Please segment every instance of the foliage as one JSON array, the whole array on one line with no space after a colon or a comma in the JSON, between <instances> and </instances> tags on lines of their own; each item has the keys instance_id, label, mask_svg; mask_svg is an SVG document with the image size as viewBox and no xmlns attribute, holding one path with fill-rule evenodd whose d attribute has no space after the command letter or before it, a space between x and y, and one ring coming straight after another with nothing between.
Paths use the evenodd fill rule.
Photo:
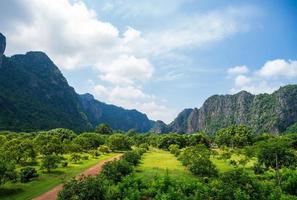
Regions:
<instances>
[{"instance_id":1,"label":"foliage","mask_svg":"<svg viewBox=\"0 0 297 200\"><path fill-rule=\"evenodd\" d=\"M131 151L129 151L125 153L124 154L122 157L122 159L135 166L138 164L139 164L141 157L141 155L135 150Z\"/></svg>"},{"instance_id":2,"label":"foliage","mask_svg":"<svg viewBox=\"0 0 297 200\"><path fill-rule=\"evenodd\" d=\"M131 149L131 142L129 137L125 135L121 134L113 134L115 135L111 135L108 139L108 144L111 150L127 150Z\"/></svg>"},{"instance_id":3,"label":"foliage","mask_svg":"<svg viewBox=\"0 0 297 200\"><path fill-rule=\"evenodd\" d=\"M123 177L131 173L132 173L133 170L131 166L127 161L123 160L118 160L120 161L111 161L103 165L100 175L104 176L107 180L110 180L116 183L120 181L121 181L122 177Z\"/></svg>"},{"instance_id":4,"label":"foliage","mask_svg":"<svg viewBox=\"0 0 297 200\"><path fill-rule=\"evenodd\" d=\"M249 145L251 145L253 141L254 133L252 129L246 126L242 125L238 126L232 126L225 128L219 130L216 135L215 138L216 143L220 146L237 147L241 147Z\"/></svg>"},{"instance_id":5,"label":"foliage","mask_svg":"<svg viewBox=\"0 0 297 200\"><path fill-rule=\"evenodd\" d=\"M110 151L109 147L106 145L101 145L98 147L98 151L102 152L103 153L109 153Z\"/></svg>"},{"instance_id":6,"label":"foliage","mask_svg":"<svg viewBox=\"0 0 297 200\"><path fill-rule=\"evenodd\" d=\"M93 149L96 149L101 145L105 143L105 138L102 136L98 134L94 133L83 133L79 135L74 139L74 143L80 145L81 148L86 151Z\"/></svg>"},{"instance_id":7,"label":"foliage","mask_svg":"<svg viewBox=\"0 0 297 200\"><path fill-rule=\"evenodd\" d=\"M29 182L32 178L38 177L38 174L35 168L31 167L25 167L21 169L20 172L20 181L23 183Z\"/></svg>"},{"instance_id":8,"label":"foliage","mask_svg":"<svg viewBox=\"0 0 297 200\"><path fill-rule=\"evenodd\" d=\"M297 196L297 174L296 170L285 170L283 174L282 175L282 187L283 191L287 193L288 194Z\"/></svg>"},{"instance_id":9,"label":"foliage","mask_svg":"<svg viewBox=\"0 0 297 200\"><path fill-rule=\"evenodd\" d=\"M163 136L160 136L159 139L158 144L158 148L159 148L163 149L168 150L169 146L173 144L175 144L179 146L181 148L185 147L186 145L186 140L184 136L177 134L167 134Z\"/></svg>"},{"instance_id":10,"label":"foliage","mask_svg":"<svg viewBox=\"0 0 297 200\"><path fill-rule=\"evenodd\" d=\"M41 169L45 169L48 171L46 172L51 172L51 170L57 168L59 163L60 163L61 160L59 156L55 155L46 155L44 156L43 156L42 160Z\"/></svg>"},{"instance_id":11,"label":"foliage","mask_svg":"<svg viewBox=\"0 0 297 200\"><path fill-rule=\"evenodd\" d=\"M245 171L241 169L236 169L231 171L223 173L219 178L218 181L213 181L210 186L211 192L211 196L216 199L221 200L247 199L256 200L277 199L275 198L271 198L277 196L273 188L266 185L261 185Z\"/></svg>"},{"instance_id":12,"label":"foliage","mask_svg":"<svg viewBox=\"0 0 297 200\"><path fill-rule=\"evenodd\" d=\"M214 164L211 162L210 157L210 153L208 149L203 145L196 145L198 146L191 147L187 147L181 154L179 158L184 165L188 166L189 170L194 174L199 176L203 176L208 177L215 176L219 173L218 172Z\"/></svg>"},{"instance_id":13,"label":"foliage","mask_svg":"<svg viewBox=\"0 0 297 200\"><path fill-rule=\"evenodd\" d=\"M284 138L274 138L276 139L271 139L267 141L259 143L258 146L259 147L258 158L259 163L263 164L267 168L271 167L275 169L278 167L280 168L285 167L295 167L297 163L297 158L294 152L291 148L291 146L290 141Z\"/></svg>"},{"instance_id":14,"label":"foliage","mask_svg":"<svg viewBox=\"0 0 297 200\"><path fill-rule=\"evenodd\" d=\"M64 185L63 189L58 195L58 199L61 200L65 200L74 199L79 200L102 199L106 199L109 183L105 178L99 177L85 177L83 178L78 180L74 179L68 182Z\"/></svg>"},{"instance_id":15,"label":"foliage","mask_svg":"<svg viewBox=\"0 0 297 200\"><path fill-rule=\"evenodd\" d=\"M113 132L113 131L107 124L101 123L103 124L100 124L96 127L95 132L101 134L111 135Z\"/></svg>"},{"instance_id":16,"label":"foliage","mask_svg":"<svg viewBox=\"0 0 297 200\"><path fill-rule=\"evenodd\" d=\"M169 149L170 153L175 154L173 155L178 156L180 154L180 150L178 145L174 144L170 145L168 149Z\"/></svg>"},{"instance_id":17,"label":"foliage","mask_svg":"<svg viewBox=\"0 0 297 200\"><path fill-rule=\"evenodd\" d=\"M2 155L0 155L0 186L6 182L9 181L16 181L16 175L15 166L11 161L4 159L6 158Z\"/></svg>"},{"instance_id":18,"label":"foliage","mask_svg":"<svg viewBox=\"0 0 297 200\"><path fill-rule=\"evenodd\" d=\"M73 153L75 154L71 154L71 156L70 160L75 163L77 163L80 159L81 161L81 156L79 154Z\"/></svg>"}]
</instances>

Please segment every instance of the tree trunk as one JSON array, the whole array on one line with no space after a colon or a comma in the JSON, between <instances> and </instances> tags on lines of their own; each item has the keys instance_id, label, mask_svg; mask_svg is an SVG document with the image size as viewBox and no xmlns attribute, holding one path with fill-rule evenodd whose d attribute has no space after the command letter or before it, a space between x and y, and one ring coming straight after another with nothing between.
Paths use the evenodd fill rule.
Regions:
<instances>
[{"instance_id":1,"label":"tree trunk","mask_svg":"<svg viewBox=\"0 0 297 200\"><path fill-rule=\"evenodd\" d=\"M275 156L276 164L276 168L275 170L276 172L277 183L280 187L281 183L281 179L279 169L278 160L278 156L276 152Z\"/></svg>"}]
</instances>

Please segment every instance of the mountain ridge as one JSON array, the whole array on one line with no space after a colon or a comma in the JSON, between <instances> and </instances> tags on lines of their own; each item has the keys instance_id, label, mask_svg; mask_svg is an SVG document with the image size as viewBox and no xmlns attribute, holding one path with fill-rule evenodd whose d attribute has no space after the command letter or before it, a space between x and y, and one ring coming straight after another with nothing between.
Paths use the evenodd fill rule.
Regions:
<instances>
[{"instance_id":1,"label":"mountain ridge","mask_svg":"<svg viewBox=\"0 0 297 200\"><path fill-rule=\"evenodd\" d=\"M128 110L112 105L106 104L94 99L93 95L90 100L94 102L91 110L87 110L86 100L80 95L75 92L74 88L70 86L60 70L48 56L44 52L38 51L30 51L24 54L17 54L7 58L4 54L6 43L6 37L0 33L0 125L0 130L27 131L46 130L54 128L68 128L80 132L93 130L98 123L108 123L114 129L126 131L130 129L134 129L140 132L146 132L153 126L154 121L148 119L146 115L136 110ZM100 111L105 113L98 117L98 113L90 111L95 110Z\"/></svg>"},{"instance_id":2,"label":"mountain ridge","mask_svg":"<svg viewBox=\"0 0 297 200\"><path fill-rule=\"evenodd\" d=\"M253 128L258 132L264 132L279 133L283 132L297 121L297 85L287 85L282 87L270 94L265 93L257 95L254 95L246 91L241 91L233 95L229 94L225 95L213 95L206 100L200 108L186 109L181 112L166 128L167 132L191 133L201 131L205 132L209 134L214 134L218 129L233 125L247 125Z\"/></svg>"}]
</instances>

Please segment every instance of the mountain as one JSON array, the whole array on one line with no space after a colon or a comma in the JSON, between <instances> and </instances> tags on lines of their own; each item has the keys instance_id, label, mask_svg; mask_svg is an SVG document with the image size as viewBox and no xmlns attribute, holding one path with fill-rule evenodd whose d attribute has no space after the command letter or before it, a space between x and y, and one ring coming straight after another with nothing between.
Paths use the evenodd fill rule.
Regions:
<instances>
[{"instance_id":1,"label":"mountain","mask_svg":"<svg viewBox=\"0 0 297 200\"><path fill-rule=\"evenodd\" d=\"M92 125L95 126L101 123L106 123L114 129L119 130L127 131L132 128L139 132L146 132L150 130L154 123L154 122L148 119L146 115L136 110L127 110L123 108L112 105L106 104L97 100L90 94L85 94L79 96L82 107L84 112Z\"/></svg>"},{"instance_id":2,"label":"mountain","mask_svg":"<svg viewBox=\"0 0 297 200\"><path fill-rule=\"evenodd\" d=\"M288 85L283 87L271 94L266 94L254 95L244 91L238 93L233 95L215 95L207 99L204 103L201 108L187 109L181 112L173 122L168 125L167 131L171 132L186 133L191 133L199 131L203 131L210 134L214 133L219 129L227 126L243 124L252 127L258 132L280 133L286 130L290 126L297 122L297 85Z\"/></svg>"},{"instance_id":3,"label":"mountain","mask_svg":"<svg viewBox=\"0 0 297 200\"><path fill-rule=\"evenodd\" d=\"M78 95L72 87L68 83L58 68L44 52L29 52L23 55L16 55L9 57L5 57L4 52L6 45L6 38L0 33L0 130L28 131L41 130L46 130L59 127L68 128L79 132L91 130L99 123L108 123L112 128L123 130L135 129L144 133L151 128L154 122L149 120L146 115L134 110L128 110L112 105L105 104L96 100L90 95Z\"/></svg>"}]
</instances>

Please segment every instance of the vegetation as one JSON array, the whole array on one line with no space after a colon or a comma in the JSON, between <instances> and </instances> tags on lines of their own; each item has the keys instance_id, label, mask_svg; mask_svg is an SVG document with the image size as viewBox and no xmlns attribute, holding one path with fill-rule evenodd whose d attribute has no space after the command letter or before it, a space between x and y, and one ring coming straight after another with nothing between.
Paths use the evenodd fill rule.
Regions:
<instances>
[{"instance_id":1,"label":"vegetation","mask_svg":"<svg viewBox=\"0 0 297 200\"><path fill-rule=\"evenodd\" d=\"M168 134L164 135L148 134L138 134L133 130L123 133L102 134L98 133L83 133L78 135L68 129L56 129L44 132L32 133L13 133L3 132L0 136L0 157L0 175L1 184L0 197L16 199L29 199L66 180L66 184L59 195L59 199L183 199L187 200L202 199L228 200L239 199L296 199L297 179L297 163L296 138L295 134L290 134L279 136L255 134L249 127L241 126L232 126L220 130L213 138L201 133L190 135ZM69 180L83 169L91 166L101 159L108 157L112 151L119 151L123 152L121 159L106 163L98 176ZM8 188L21 187L23 191L15 195L10 194ZM37 192L35 188L40 188Z\"/></svg>"}]
</instances>

